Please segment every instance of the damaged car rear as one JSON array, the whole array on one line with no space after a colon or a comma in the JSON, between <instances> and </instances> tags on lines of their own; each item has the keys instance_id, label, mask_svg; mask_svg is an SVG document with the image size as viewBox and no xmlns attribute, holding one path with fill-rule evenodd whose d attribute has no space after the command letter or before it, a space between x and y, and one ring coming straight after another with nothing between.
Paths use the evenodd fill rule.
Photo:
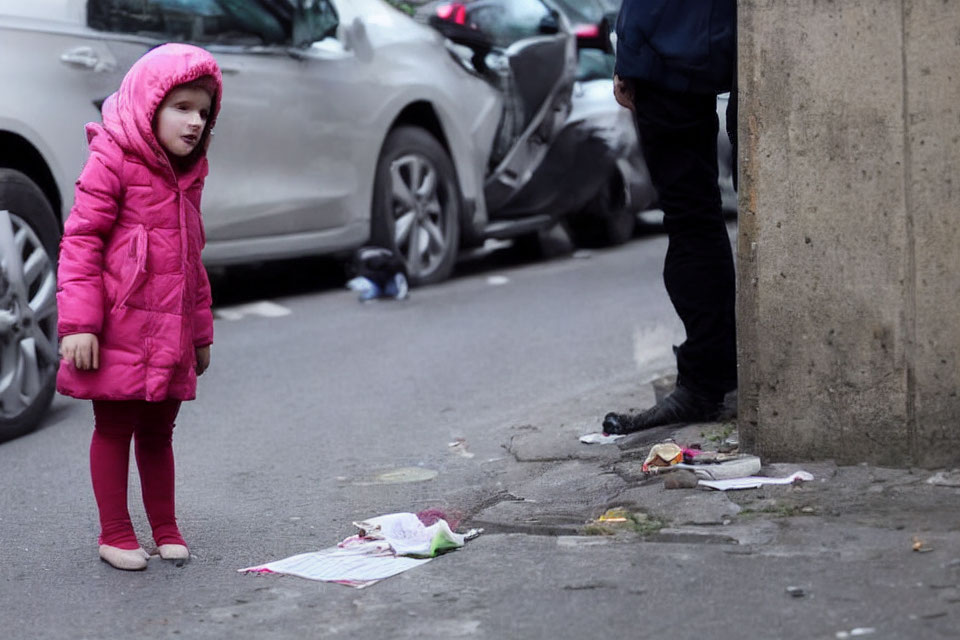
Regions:
<instances>
[{"instance_id":1,"label":"damaged car rear","mask_svg":"<svg viewBox=\"0 0 960 640\"><path fill-rule=\"evenodd\" d=\"M520 181L514 180L506 197L491 193L491 215L502 225L544 225L566 220L576 242L583 244L619 244L633 236L636 212L653 204L656 199L640 150L631 114L612 100L613 47L609 36L615 13L604 9L571 11L565 3L544 3L537 0L474 0L462 2L430 2L418 8L417 15L452 40L470 48L474 66L484 65L484 77L504 95L505 118L499 134L509 142L511 105L523 104L525 96L541 95L545 86L553 83L559 65L574 76L569 108L560 122L552 122L548 135L536 135L540 153L528 163ZM490 71L490 59L497 60L496 51L510 54L540 32L556 29L570 34L574 59L564 59L556 49L541 48L528 68L503 78Z\"/></svg>"}]
</instances>

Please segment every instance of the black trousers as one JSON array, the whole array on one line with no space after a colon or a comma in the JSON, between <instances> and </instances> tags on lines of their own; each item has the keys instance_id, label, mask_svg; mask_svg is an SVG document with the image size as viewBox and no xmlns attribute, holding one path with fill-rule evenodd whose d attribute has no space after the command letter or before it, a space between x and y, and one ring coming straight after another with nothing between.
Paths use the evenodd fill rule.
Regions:
<instances>
[{"instance_id":1,"label":"black trousers","mask_svg":"<svg viewBox=\"0 0 960 640\"><path fill-rule=\"evenodd\" d=\"M645 159L664 214L664 224L669 240L663 275L668 295L686 330L686 339L677 351L678 383L699 394L718 400L737 385L736 356L735 273L731 245L722 213L718 177L717 149L718 121L715 95L672 92L634 80L635 118ZM727 117L731 140L736 151L736 91L732 94Z\"/></svg>"}]
</instances>

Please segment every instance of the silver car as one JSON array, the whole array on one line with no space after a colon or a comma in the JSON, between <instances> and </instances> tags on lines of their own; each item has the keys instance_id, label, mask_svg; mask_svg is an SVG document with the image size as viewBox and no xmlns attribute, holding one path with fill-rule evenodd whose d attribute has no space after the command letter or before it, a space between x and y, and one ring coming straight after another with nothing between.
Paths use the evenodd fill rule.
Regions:
<instances>
[{"instance_id":1,"label":"silver car","mask_svg":"<svg viewBox=\"0 0 960 640\"><path fill-rule=\"evenodd\" d=\"M573 35L559 27L516 43L502 60L522 70L551 50L560 58L535 100L525 100L519 126L517 102L485 80L458 45L382 0L61 0L0 0L0 95L0 341L0 439L31 428L52 398L57 361L55 259L60 230L72 204L74 182L87 155L83 125L100 119L99 106L118 87L127 68L148 49L165 41L189 41L205 47L215 55L224 74L224 101L210 155L211 170L203 197L208 246L203 257L208 266L326 253L340 254L371 242L398 250L414 284L437 282L450 275L460 246L525 230L524 221L497 219L497 209L529 181L569 111L575 56Z\"/></svg>"}]
</instances>

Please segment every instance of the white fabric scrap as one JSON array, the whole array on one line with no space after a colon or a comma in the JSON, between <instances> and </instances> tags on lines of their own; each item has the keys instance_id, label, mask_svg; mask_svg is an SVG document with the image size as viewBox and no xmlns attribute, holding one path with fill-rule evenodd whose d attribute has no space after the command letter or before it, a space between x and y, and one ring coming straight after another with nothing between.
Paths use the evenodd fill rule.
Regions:
<instances>
[{"instance_id":1,"label":"white fabric scrap","mask_svg":"<svg viewBox=\"0 0 960 640\"><path fill-rule=\"evenodd\" d=\"M711 481L700 479L698 486L705 487L722 491L729 490L751 489L758 488L765 485L787 485L792 484L797 481L812 481L815 477L811 474L804 471L799 471L787 477L775 478L754 476Z\"/></svg>"},{"instance_id":2,"label":"white fabric scrap","mask_svg":"<svg viewBox=\"0 0 960 640\"><path fill-rule=\"evenodd\" d=\"M464 536L453 532L446 521L441 519L429 527L425 526L414 513L396 513L368 519L364 521L352 523L361 531L361 535L367 538L386 541L397 555L427 556L431 555L431 546L435 537L439 534L453 546L460 547L465 543Z\"/></svg>"},{"instance_id":3,"label":"white fabric scrap","mask_svg":"<svg viewBox=\"0 0 960 640\"><path fill-rule=\"evenodd\" d=\"M625 437L624 435L618 434L605 434L601 432L597 432L593 433L589 433L584 435L579 438L579 442L586 444L611 444Z\"/></svg>"}]
</instances>

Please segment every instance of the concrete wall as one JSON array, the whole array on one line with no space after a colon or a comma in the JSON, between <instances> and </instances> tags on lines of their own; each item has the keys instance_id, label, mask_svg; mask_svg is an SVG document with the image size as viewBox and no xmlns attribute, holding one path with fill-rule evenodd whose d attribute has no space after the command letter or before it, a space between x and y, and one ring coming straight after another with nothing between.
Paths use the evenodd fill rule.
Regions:
<instances>
[{"instance_id":1,"label":"concrete wall","mask_svg":"<svg viewBox=\"0 0 960 640\"><path fill-rule=\"evenodd\" d=\"M847 463L938 466L960 463L960 97L960 0L739 0L739 27L741 176L739 246L740 434L745 445L769 460L831 458Z\"/></svg>"}]
</instances>

